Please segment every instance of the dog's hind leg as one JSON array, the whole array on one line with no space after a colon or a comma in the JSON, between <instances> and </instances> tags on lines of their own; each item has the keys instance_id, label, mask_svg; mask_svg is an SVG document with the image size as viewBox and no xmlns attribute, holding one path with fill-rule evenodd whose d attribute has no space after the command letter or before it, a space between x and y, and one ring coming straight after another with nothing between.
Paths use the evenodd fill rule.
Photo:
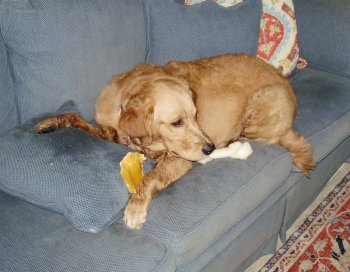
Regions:
<instances>
[{"instance_id":1,"label":"dog's hind leg","mask_svg":"<svg viewBox=\"0 0 350 272\"><path fill-rule=\"evenodd\" d=\"M278 144L287 149L292 155L294 164L303 171L306 176L309 176L309 171L315 167L310 146L305 140L303 136L299 134L292 129L292 125L295 114L295 97L293 94L289 85L281 85L267 86L254 94L247 108L246 116L245 118L246 122L241 137L264 142L271 144Z\"/></svg>"}]
</instances>

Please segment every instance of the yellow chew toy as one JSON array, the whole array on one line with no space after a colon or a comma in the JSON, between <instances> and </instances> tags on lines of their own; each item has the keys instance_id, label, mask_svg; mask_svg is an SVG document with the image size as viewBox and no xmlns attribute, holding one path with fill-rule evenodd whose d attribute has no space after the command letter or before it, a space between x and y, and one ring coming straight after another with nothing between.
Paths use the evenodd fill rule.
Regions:
<instances>
[{"instance_id":1,"label":"yellow chew toy","mask_svg":"<svg viewBox=\"0 0 350 272\"><path fill-rule=\"evenodd\" d=\"M130 193L134 193L136 192L142 178L143 174L143 161L145 160L145 156L142 154L135 152L129 152L123 159L120 163L120 173L127 188Z\"/></svg>"}]
</instances>

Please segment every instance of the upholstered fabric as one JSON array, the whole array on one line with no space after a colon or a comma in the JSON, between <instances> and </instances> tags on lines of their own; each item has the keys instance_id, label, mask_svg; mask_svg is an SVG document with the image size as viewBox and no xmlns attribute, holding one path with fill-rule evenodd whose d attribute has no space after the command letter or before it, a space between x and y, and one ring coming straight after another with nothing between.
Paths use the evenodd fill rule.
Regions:
<instances>
[{"instance_id":1,"label":"upholstered fabric","mask_svg":"<svg viewBox=\"0 0 350 272\"><path fill-rule=\"evenodd\" d=\"M308 68L297 73L291 80L291 82L297 96L298 110L294 128L308 138L306 139L311 142L315 161L319 162L346 138L350 135L350 79L334 74L317 70L313 68Z\"/></svg>"},{"instance_id":2,"label":"upholstered fabric","mask_svg":"<svg viewBox=\"0 0 350 272\"><path fill-rule=\"evenodd\" d=\"M266 0L262 0L263 5L260 26L259 40L256 55L272 65L282 72L283 75L287 76L291 74L297 66L299 56L298 39L296 21L294 10L293 1L291 0L274 1ZM241 4L244 0L216 0L215 3L224 7L231 7L235 5ZM185 0L185 5L192 5L200 3L207 0Z\"/></svg>"},{"instance_id":3,"label":"upholstered fabric","mask_svg":"<svg viewBox=\"0 0 350 272\"><path fill-rule=\"evenodd\" d=\"M301 57L306 58L310 65L321 69L338 73L350 77L350 27L350 8L349 1L339 0L315 0L311 1L299 0L294 0L295 12L297 17L300 51Z\"/></svg>"},{"instance_id":4,"label":"upholstered fabric","mask_svg":"<svg viewBox=\"0 0 350 272\"><path fill-rule=\"evenodd\" d=\"M84 233L73 229L64 217L56 213L40 208L29 203L10 196L0 191L0 215L1 219L0 230L0 271L13 272L34 272L45 271L66 272L70 271L79 272L112 272L119 271L142 272L148 271L163 272L175 271L175 265L170 251L159 241L140 231L127 229L123 223L119 221L97 234Z\"/></svg>"},{"instance_id":5,"label":"upholstered fabric","mask_svg":"<svg viewBox=\"0 0 350 272\"><path fill-rule=\"evenodd\" d=\"M1 168L0 177L0 189L13 195L45 208L64 214L76 229L89 232L97 232L120 218L129 197L126 187L120 176L119 162L129 150L124 146L101 140L96 139L77 129L71 128L61 129L52 133L39 135L33 130L35 123L45 117L41 117L27 122L11 130L0 137L0 164ZM70 103L65 103L57 113L66 112L77 112L76 107ZM149 172L151 162L145 161L146 168Z\"/></svg>"},{"instance_id":6,"label":"upholstered fabric","mask_svg":"<svg viewBox=\"0 0 350 272\"><path fill-rule=\"evenodd\" d=\"M291 167L291 155L278 146L267 146L263 144L252 142L253 154L245 161L229 159L216 160L203 165L195 164L192 170L178 181L160 193L151 205L148 219L143 229L162 240L174 253L177 266L181 267L190 262L226 231L255 209L258 205L283 183L284 179L289 175Z\"/></svg>"},{"instance_id":7,"label":"upholstered fabric","mask_svg":"<svg viewBox=\"0 0 350 272\"><path fill-rule=\"evenodd\" d=\"M1 100L0 107L0 134L4 133L4 132L18 124L18 118L15 98L15 94L8 64L7 59L7 55L5 45L2 38L1 33L1 27L0 29L0 102Z\"/></svg>"},{"instance_id":8,"label":"upholstered fabric","mask_svg":"<svg viewBox=\"0 0 350 272\"><path fill-rule=\"evenodd\" d=\"M13 72L14 86L16 90L20 121L26 121L38 114L52 111L68 99L76 101L83 114L90 121L93 117L94 101L101 88L108 83L113 74L117 74L131 68L145 59L145 30L143 12L141 0L116 1L112 0L99 1L95 0L30 0L12 1L2 0L1 10L2 34L8 50L9 64Z\"/></svg>"},{"instance_id":9,"label":"upholstered fabric","mask_svg":"<svg viewBox=\"0 0 350 272\"><path fill-rule=\"evenodd\" d=\"M254 143L252 156L246 161L215 161L204 166L195 164L193 171L160 193L151 204L148 220L141 231L127 229L120 219L100 232L92 234L75 230L63 215L42 208L0 191L0 270L12 272L53 271L218 271L222 270L241 271L256 257L273 249L279 226L282 225L282 234L300 212L317 194L324 183L350 152L350 136L342 140L348 133L349 80L332 73L349 76L348 48L349 33L345 18L349 18L347 0L294 0L300 38L301 55L307 58L314 69L299 71L291 80L298 97L299 111L295 125L298 131L305 134L312 143L319 166L311 174L311 179L303 178L303 173L290 173L291 157L286 151L278 147ZM0 0L1 36L5 42L11 73L15 78L18 104L22 121L28 120L38 113L52 111L67 99L76 98L86 117L92 117L92 105L100 87L110 79L109 73L117 73L128 69L145 57L145 41L143 15L139 0L107 0L103 1L83 0ZM184 50L192 50L189 54L195 58L206 56L194 51L199 45L208 46L206 53L215 54L221 51L213 46L220 41L231 42L230 38L221 36L210 44L196 38L196 31L191 29L192 41L177 47ZM171 17L167 20L157 8L164 23L173 22L162 29L165 39L180 32L180 22L192 23L189 19L193 9L178 21ZM109 143L99 143L98 148L109 154L101 160L109 160L103 170L118 167L119 157L112 154L116 145ZM26 167L25 177L49 168L49 164L42 163L40 167ZM82 143L66 146L71 151L83 151L87 142L80 132L75 132L83 139ZM17 160L8 163L18 163L19 174L25 162L18 155L24 151L18 148L12 151ZM174 3L161 0L160 7L171 6L171 12L177 13ZM152 53L164 58L172 54L159 48ZM217 31L197 24L194 29L212 33ZM207 3L199 9L211 9L214 3ZM246 13L244 18L237 19L236 25L250 18ZM100 168L90 168L82 170L98 173ZM55 178L63 180L62 172L55 172ZM0 145L0 161L3 157L2 152L4 145ZM0 179L4 173L2 164L0 168ZM70 136L72 129L62 130ZM0 109L5 106L0 96ZM316 69L333 71L327 74ZM76 73L85 80L76 80ZM71 172L66 179L75 179ZM249 40L253 36L242 36ZM17 169L10 173L12 178ZM87 158L94 155L85 153ZM315 35L317 31L324 35ZM71 162L75 167L78 162Z\"/></svg>"},{"instance_id":10,"label":"upholstered fabric","mask_svg":"<svg viewBox=\"0 0 350 272\"><path fill-rule=\"evenodd\" d=\"M244 271L247 265L253 263L257 256L274 253L276 248L277 235L275 233L279 230L284 208L284 200L283 198L276 201L276 197L281 196L281 194L275 192L269 196L270 200L275 200L274 205L267 206L262 203L255 209L231 228L224 233L213 243L190 262L177 270L178 272L197 271L205 272L218 271ZM258 234L264 233L263 236ZM240 246L236 247L238 243Z\"/></svg>"},{"instance_id":11,"label":"upholstered fabric","mask_svg":"<svg viewBox=\"0 0 350 272\"><path fill-rule=\"evenodd\" d=\"M229 8L224 8L211 1L207 1L197 5L188 7L181 4L170 1L154 0L145 0L144 5L147 29L147 61L152 63L163 64L172 59L187 61L219 54L243 52L255 55L257 47L259 32L259 24L261 16L261 0L248 0L237 6Z\"/></svg>"}]
</instances>

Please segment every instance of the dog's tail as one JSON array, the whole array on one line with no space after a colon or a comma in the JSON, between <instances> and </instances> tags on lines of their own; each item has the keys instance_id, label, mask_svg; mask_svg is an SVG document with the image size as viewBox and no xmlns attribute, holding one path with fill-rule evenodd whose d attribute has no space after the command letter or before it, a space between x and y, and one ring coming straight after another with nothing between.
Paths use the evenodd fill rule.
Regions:
<instances>
[{"instance_id":1,"label":"dog's tail","mask_svg":"<svg viewBox=\"0 0 350 272\"><path fill-rule=\"evenodd\" d=\"M316 165L313 159L311 148L310 144L306 142L304 137L298 133L291 128L289 128L284 135L281 136L278 143L289 151L292 155L293 161L296 166L303 171L305 176L309 176L309 171L313 169Z\"/></svg>"},{"instance_id":2,"label":"dog's tail","mask_svg":"<svg viewBox=\"0 0 350 272\"><path fill-rule=\"evenodd\" d=\"M82 118L79 114L75 113L63 113L63 114L47 118L43 120L36 124L35 129L38 134L42 134L52 132L60 128L74 127L82 130L94 137L114 142L121 143L120 137L115 129L111 127L105 126L107 127L96 127L92 125Z\"/></svg>"}]
</instances>

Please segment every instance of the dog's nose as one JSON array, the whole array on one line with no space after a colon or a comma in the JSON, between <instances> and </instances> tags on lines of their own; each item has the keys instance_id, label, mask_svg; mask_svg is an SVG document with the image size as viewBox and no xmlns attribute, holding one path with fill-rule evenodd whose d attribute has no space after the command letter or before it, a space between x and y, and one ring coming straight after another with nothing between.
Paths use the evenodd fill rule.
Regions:
<instances>
[{"instance_id":1,"label":"dog's nose","mask_svg":"<svg viewBox=\"0 0 350 272\"><path fill-rule=\"evenodd\" d=\"M202 153L206 155L208 155L213 152L213 151L215 148L215 146L214 145L210 143L206 143L202 149Z\"/></svg>"}]
</instances>

